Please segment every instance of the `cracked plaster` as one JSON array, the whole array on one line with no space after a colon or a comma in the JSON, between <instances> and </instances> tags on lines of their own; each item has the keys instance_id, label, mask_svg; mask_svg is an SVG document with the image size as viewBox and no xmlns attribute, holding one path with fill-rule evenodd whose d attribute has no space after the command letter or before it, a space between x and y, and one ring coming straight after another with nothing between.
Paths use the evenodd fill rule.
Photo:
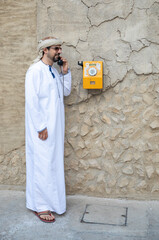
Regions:
<instances>
[{"instance_id":1,"label":"cracked plaster","mask_svg":"<svg viewBox=\"0 0 159 240\"><path fill-rule=\"evenodd\" d=\"M89 9L88 16L90 20L92 26L97 26L97 27L105 22L114 20L115 18L126 19L132 12L133 4L133 0L126 0L128 1L122 0L119 1L117 0L113 1L107 1L99 4L93 7L90 7ZM119 7L116 7L117 6Z\"/></svg>"},{"instance_id":2,"label":"cracked plaster","mask_svg":"<svg viewBox=\"0 0 159 240\"><path fill-rule=\"evenodd\" d=\"M149 47L145 47L143 48L138 52L133 52L131 55L130 59L130 63L132 67L136 73L137 74L146 74L155 73L159 73L159 47L153 44L152 43Z\"/></svg>"},{"instance_id":3,"label":"cracked plaster","mask_svg":"<svg viewBox=\"0 0 159 240\"><path fill-rule=\"evenodd\" d=\"M145 6L144 6L144 1L139 2L134 0L124 1L126 0L114 1L107 0L99 1L92 1L88 0L76 1L67 0L67 5L63 0L55 1L44 0L38 3L38 22L41 22L41 15L43 15L43 23L39 29L38 27L38 39L42 37L48 31L62 38L65 43L65 54L68 59L71 54L73 59L70 58L70 63L72 67L72 73L80 75L80 71L77 72L75 64L78 60L103 60L105 65L104 74L104 91L110 87L115 86L116 84L124 79L128 71L132 69L138 74L148 74L157 72L158 67L152 60L150 56L149 59L144 59L144 63L141 63L142 54L145 55L145 51L139 52L143 49L150 46L151 39L155 42L157 41L155 31L150 26L151 21L155 27L158 23L156 5L158 6L157 1L146 1ZM89 94L79 86L79 82L77 78L73 84L74 88L74 95L79 94L78 102L84 101L91 96L89 95L94 92L89 90ZM66 102L68 105L73 103L72 97L70 97L70 104L68 99ZM76 12L72 19L72 13ZM79 88L82 90L78 93ZM62 20L58 17L62 16ZM64 33L69 32L69 34Z\"/></svg>"},{"instance_id":4,"label":"cracked plaster","mask_svg":"<svg viewBox=\"0 0 159 240\"><path fill-rule=\"evenodd\" d=\"M47 1L42 1L44 2L42 5L40 1L38 1L38 7L39 13L37 22L40 22L39 26L40 26L38 33L38 39L42 38L47 35L51 34L57 36L62 39L66 44L68 43L74 46L76 46L78 42L79 39L83 40L84 42L87 38L87 33L89 30L89 21L87 17L87 13L88 9L85 6L81 1L72 1L54 0L56 1L51 1L47 3ZM49 6L49 12L47 15L47 10ZM45 17L41 18L41 16L42 15ZM66 34L67 31L70 34ZM42 30L45 28L45 31ZM74 13L73 15L72 17L72 13ZM65 9L65 11L62 10Z\"/></svg>"},{"instance_id":5,"label":"cracked plaster","mask_svg":"<svg viewBox=\"0 0 159 240\"><path fill-rule=\"evenodd\" d=\"M153 0L139 0L141 1L135 0L134 7L141 9L149 9L153 4L158 2L159 4L159 1Z\"/></svg>"}]
</instances>

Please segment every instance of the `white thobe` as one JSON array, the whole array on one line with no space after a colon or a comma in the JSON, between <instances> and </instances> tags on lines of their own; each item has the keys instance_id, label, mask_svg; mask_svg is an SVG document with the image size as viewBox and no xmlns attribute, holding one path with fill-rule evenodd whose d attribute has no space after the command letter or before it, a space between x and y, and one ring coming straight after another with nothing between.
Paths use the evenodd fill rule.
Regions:
<instances>
[{"instance_id":1,"label":"white thobe","mask_svg":"<svg viewBox=\"0 0 159 240\"><path fill-rule=\"evenodd\" d=\"M65 96L67 96L71 93L71 75L70 70L64 77L64 92L63 89L63 76L59 74L55 68L51 68L55 76L54 79L49 70L49 66L40 61L39 62L31 66L26 73L25 90L25 96L26 100L25 109L26 135L26 207L37 212L48 210L61 214L66 211L65 181L64 176L64 134L65 124L63 96L63 91ZM42 131L46 127L48 131L48 138L44 141L38 138L38 132Z\"/></svg>"}]
</instances>

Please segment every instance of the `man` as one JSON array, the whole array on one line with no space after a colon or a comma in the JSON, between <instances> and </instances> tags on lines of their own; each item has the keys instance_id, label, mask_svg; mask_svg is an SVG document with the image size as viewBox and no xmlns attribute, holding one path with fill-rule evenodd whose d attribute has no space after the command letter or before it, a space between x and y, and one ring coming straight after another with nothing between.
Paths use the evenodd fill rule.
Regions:
<instances>
[{"instance_id":1,"label":"man","mask_svg":"<svg viewBox=\"0 0 159 240\"><path fill-rule=\"evenodd\" d=\"M71 91L71 74L69 69L67 60L61 56L62 48L61 49L62 41L56 38L49 37L39 41L38 48L39 56L30 67L26 73L25 90L26 108L25 112L26 124L26 168L27 172L26 187L26 207L32 210L43 222L54 222L55 218L52 212L56 212L58 214L63 214L66 210L65 186L64 173L64 108L63 95L68 96ZM61 68L62 72L60 75L58 72L52 65L59 60L60 56L63 63Z\"/></svg>"}]
</instances>

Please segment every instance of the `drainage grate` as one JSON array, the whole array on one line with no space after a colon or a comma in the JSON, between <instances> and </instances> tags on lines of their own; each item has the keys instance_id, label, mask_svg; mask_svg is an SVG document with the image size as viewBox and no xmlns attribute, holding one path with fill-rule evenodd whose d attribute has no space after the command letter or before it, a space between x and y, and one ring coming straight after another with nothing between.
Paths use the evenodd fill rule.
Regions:
<instances>
[{"instance_id":1,"label":"drainage grate","mask_svg":"<svg viewBox=\"0 0 159 240\"><path fill-rule=\"evenodd\" d=\"M127 220L128 208L126 207L107 206L103 205L93 205L87 204L85 210L85 211L81 220L82 223L97 224L107 225L122 226L127 226Z\"/></svg>"}]
</instances>

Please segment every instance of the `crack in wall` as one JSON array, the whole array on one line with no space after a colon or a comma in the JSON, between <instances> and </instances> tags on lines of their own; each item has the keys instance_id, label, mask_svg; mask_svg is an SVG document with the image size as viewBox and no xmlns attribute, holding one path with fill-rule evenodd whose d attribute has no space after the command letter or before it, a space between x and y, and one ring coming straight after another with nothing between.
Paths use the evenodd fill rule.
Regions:
<instances>
[{"instance_id":1,"label":"crack in wall","mask_svg":"<svg viewBox=\"0 0 159 240\"><path fill-rule=\"evenodd\" d=\"M149 48L150 44L151 46L151 41L150 43L147 39L143 38L136 41L139 41L143 46L137 50L133 49L132 44L131 42L126 41L122 39L120 40L127 44L129 44L129 46L131 50L130 54L129 54L128 58L130 58L130 57L133 52L137 52L138 53L144 49L147 48ZM149 45L147 45L143 42L141 41L144 40L145 40L149 42Z\"/></svg>"},{"instance_id":2,"label":"crack in wall","mask_svg":"<svg viewBox=\"0 0 159 240\"><path fill-rule=\"evenodd\" d=\"M105 20L104 20L98 24L99 25L93 24L91 22L91 27L97 27L97 28L103 24L107 22L111 22L116 19L119 19L124 20L124 18L117 16L111 19Z\"/></svg>"},{"instance_id":3,"label":"crack in wall","mask_svg":"<svg viewBox=\"0 0 159 240\"><path fill-rule=\"evenodd\" d=\"M90 26L89 27L89 31L88 29L87 33L86 42L88 40L88 36L92 26L91 25L91 20L90 20L88 15L89 11L89 6L85 4L83 0L81 0L81 4L82 2L87 8L87 18L89 22Z\"/></svg>"},{"instance_id":4,"label":"crack in wall","mask_svg":"<svg viewBox=\"0 0 159 240\"><path fill-rule=\"evenodd\" d=\"M153 72L153 74L158 74L159 72L159 68L157 67L155 66L157 65L153 65L155 64L151 62L152 66L158 70L158 72Z\"/></svg>"},{"instance_id":5,"label":"crack in wall","mask_svg":"<svg viewBox=\"0 0 159 240\"><path fill-rule=\"evenodd\" d=\"M88 8L87 15L87 17L89 21L90 24L89 29L87 32L86 42L88 41L88 37L90 32L92 28L92 27L96 27L97 28L106 22L110 22L116 19L120 19L124 21L125 19L126 21L128 17L133 13L134 5L134 3L135 5L134 0L133 1L131 9L127 16L125 18L123 17L115 16L114 18L105 20L98 24L99 25L93 24L92 24L91 20L88 15L89 14L89 10L91 7L95 7L100 4L106 4L104 3L99 3L99 2L93 6L90 6L90 7L83 2L83 0L80 1ZM119 35L121 39L121 32L118 28L118 31L116 31L120 34ZM76 48L79 42L79 39L78 42L76 46Z\"/></svg>"},{"instance_id":6,"label":"crack in wall","mask_svg":"<svg viewBox=\"0 0 159 240\"><path fill-rule=\"evenodd\" d=\"M102 22L97 25L96 24L92 24L91 20L87 14L87 17L89 20L92 28L93 27L98 27L102 25L103 23L112 21L116 19L127 20L129 16L133 13L134 5L134 0L133 1L130 12L128 13L126 17L122 17L118 16L118 15L112 18L103 20ZM107 6L107 3L99 3L94 6L93 7L93 8L98 5L101 4L106 4ZM88 8L88 12L89 14L89 10L91 7Z\"/></svg>"},{"instance_id":7,"label":"crack in wall","mask_svg":"<svg viewBox=\"0 0 159 240\"><path fill-rule=\"evenodd\" d=\"M147 73L145 73L141 72L143 73L138 73L133 69L132 69L137 76L153 76L151 75L156 76L158 76L158 73L153 72ZM151 64L152 64L152 63L151 62Z\"/></svg>"},{"instance_id":8,"label":"crack in wall","mask_svg":"<svg viewBox=\"0 0 159 240\"><path fill-rule=\"evenodd\" d=\"M159 45L159 43L157 42L151 41L153 40L149 40L145 38L143 38L145 39L151 44Z\"/></svg>"},{"instance_id":9,"label":"crack in wall","mask_svg":"<svg viewBox=\"0 0 159 240\"><path fill-rule=\"evenodd\" d=\"M82 0L81 1L82 3L89 8L94 7L95 7L99 4L105 4L102 2L103 3L98 2L94 5L89 6Z\"/></svg>"},{"instance_id":10,"label":"crack in wall","mask_svg":"<svg viewBox=\"0 0 159 240\"><path fill-rule=\"evenodd\" d=\"M81 0L82 3L89 8L93 8L99 5L108 5L114 1L110 2L106 3L107 2L98 2L93 5L88 6L84 1L85 0ZM133 7L134 5L134 0L133 1Z\"/></svg>"},{"instance_id":11,"label":"crack in wall","mask_svg":"<svg viewBox=\"0 0 159 240\"><path fill-rule=\"evenodd\" d=\"M104 89L103 89L99 92L98 92L95 94L91 94L91 92L92 91L88 90L88 93L92 95L89 96L88 94L88 98L84 100L82 100L76 103L67 104L65 105L72 106L79 105L84 102L90 103L89 102L89 100L95 96L93 95L100 95L104 93L109 89L116 87L116 85L117 85L123 81L124 81L127 76L132 70L132 69L128 71L127 71L123 78L121 80L119 79L114 83L109 86L108 86ZM109 78L109 79L111 78L107 75Z\"/></svg>"},{"instance_id":12,"label":"crack in wall","mask_svg":"<svg viewBox=\"0 0 159 240\"><path fill-rule=\"evenodd\" d=\"M6 155L9 155L16 151L21 149L21 148L25 146L25 144L24 144L20 146L16 148L15 148L4 154L0 154L0 156L3 156L4 158L8 156Z\"/></svg>"},{"instance_id":13,"label":"crack in wall","mask_svg":"<svg viewBox=\"0 0 159 240\"><path fill-rule=\"evenodd\" d=\"M74 48L77 53L81 56L81 54L77 49L77 45L75 46L71 44L67 43L64 42L64 43L67 47L72 48L70 47ZM78 44L78 43L77 42L77 44Z\"/></svg>"},{"instance_id":14,"label":"crack in wall","mask_svg":"<svg viewBox=\"0 0 159 240\"><path fill-rule=\"evenodd\" d=\"M140 10L150 10L148 9L152 8L153 5L158 4L159 4L159 2L155 1L155 2L150 5L151 6L144 8L146 7L134 7Z\"/></svg>"},{"instance_id":15,"label":"crack in wall","mask_svg":"<svg viewBox=\"0 0 159 240\"><path fill-rule=\"evenodd\" d=\"M81 4L82 3L88 8L90 7L82 0L81 0Z\"/></svg>"}]
</instances>

